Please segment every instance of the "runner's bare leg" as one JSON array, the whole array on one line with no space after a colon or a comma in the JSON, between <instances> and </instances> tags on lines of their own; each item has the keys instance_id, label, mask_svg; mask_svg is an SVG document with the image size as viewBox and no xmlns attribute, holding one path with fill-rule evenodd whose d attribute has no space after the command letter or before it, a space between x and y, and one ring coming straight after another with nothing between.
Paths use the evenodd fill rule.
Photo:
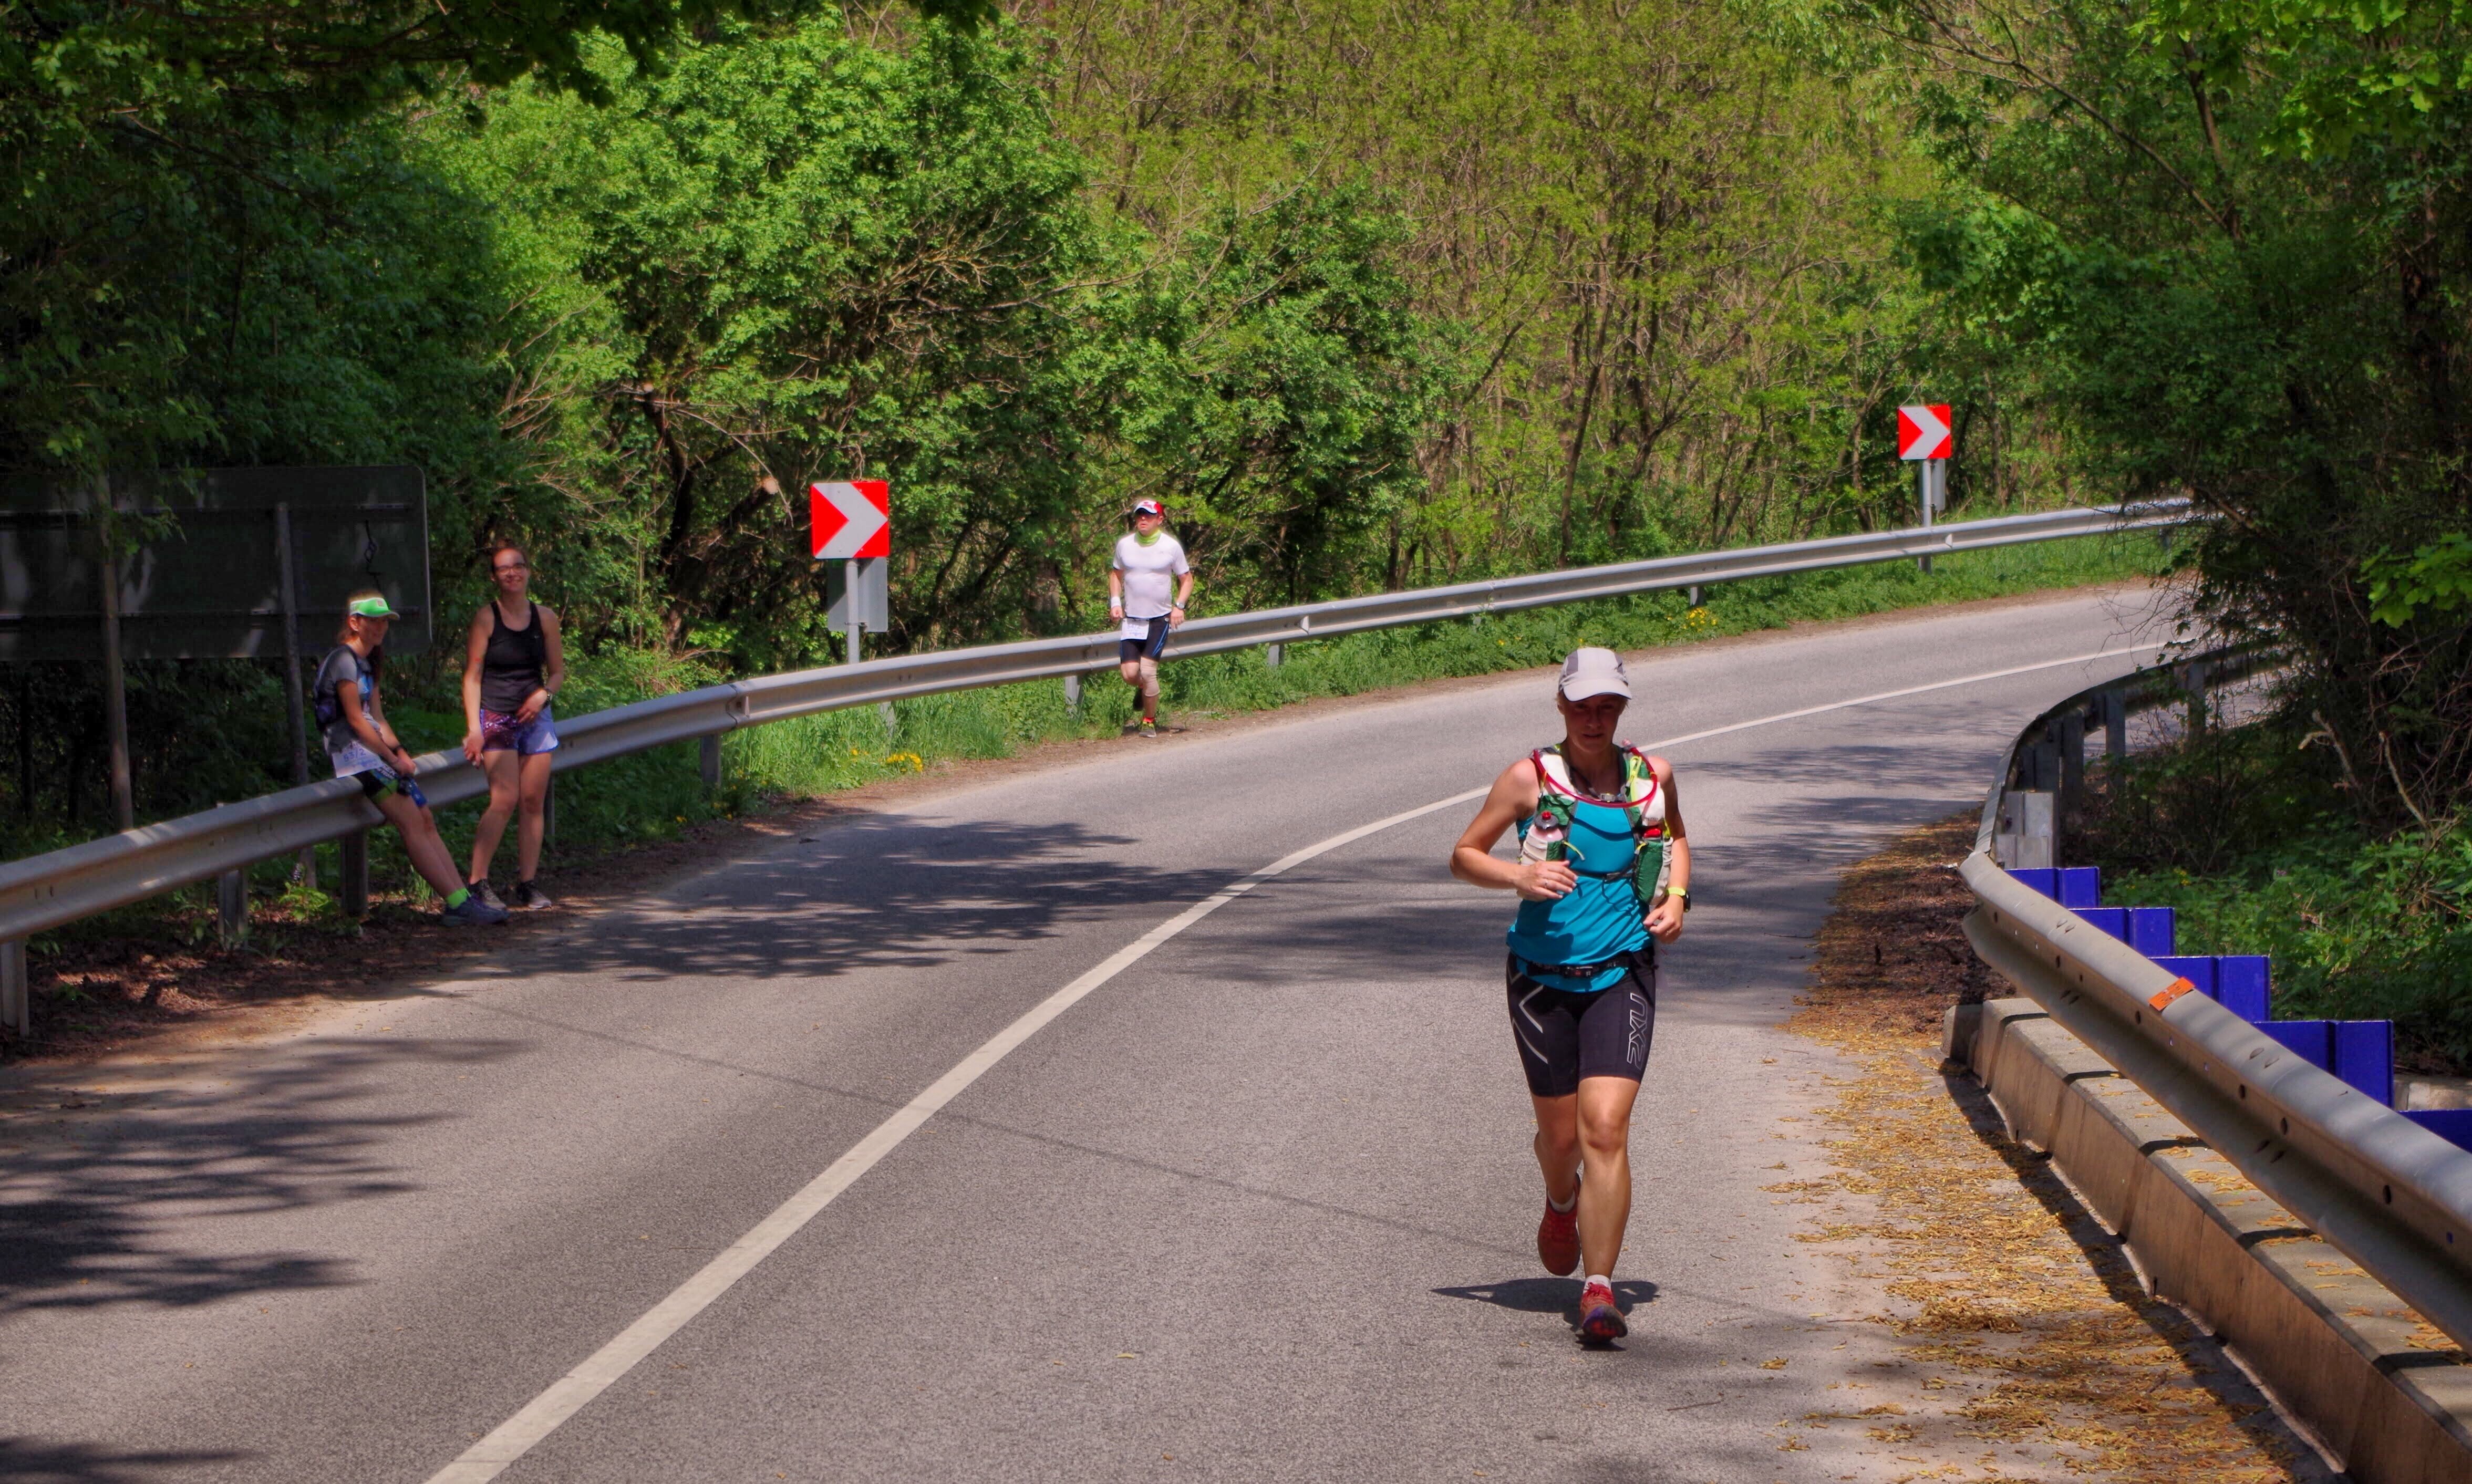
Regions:
<instances>
[{"instance_id":1,"label":"runner's bare leg","mask_svg":"<svg viewBox=\"0 0 2472 1484\"><path fill-rule=\"evenodd\" d=\"M1632 1197L1627 1142L1632 1107L1641 1084L1623 1076L1590 1076L1582 1079L1576 1098L1578 1137L1584 1172L1578 1212L1583 1274L1612 1276L1623 1244Z\"/></svg>"},{"instance_id":2,"label":"runner's bare leg","mask_svg":"<svg viewBox=\"0 0 2472 1484\"><path fill-rule=\"evenodd\" d=\"M1548 1199L1556 1205L1566 1205L1579 1190L1581 1151L1578 1116L1579 1098L1577 1094L1556 1097L1532 1095L1537 1126L1533 1146L1544 1179Z\"/></svg>"}]
</instances>

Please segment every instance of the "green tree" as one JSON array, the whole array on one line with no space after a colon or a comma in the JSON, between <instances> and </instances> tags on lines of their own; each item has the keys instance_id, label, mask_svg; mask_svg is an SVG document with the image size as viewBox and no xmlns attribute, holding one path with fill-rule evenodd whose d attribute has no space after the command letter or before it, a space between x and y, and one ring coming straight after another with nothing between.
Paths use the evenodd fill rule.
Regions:
<instances>
[{"instance_id":1,"label":"green tree","mask_svg":"<svg viewBox=\"0 0 2472 1484\"><path fill-rule=\"evenodd\" d=\"M1457 374L1455 327L1416 315L1394 260L1409 227L1361 184L1324 189L1306 184L1260 213L1223 204L1103 320L1109 386L1119 387L1114 423L1120 441L1117 508L1147 493L1168 498L1196 559L1221 582L1225 604L1295 601L1398 580L1397 554L1379 545L1428 483L1417 457Z\"/></svg>"},{"instance_id":2,"label":"green tree","mask_svg":"<svg viewBox=\"0 0 2472 1484\"><path fill-rule=\"evenodd\" d=\"M2368 816L2398 818L2472 799L2472 639L2460 615L2432 606L2399 627L2375 617L2378 554L2418 551L2466 526L2463 307L2472 300L2472 101L2455 89L2465 55L2436 9L2374 12L2240 4L2021 8L1991 0L1890 0L1834 12L1845 60L1887 62L1904 102L1962 191L1913 223L1913 248L1944 301L1995 335L2067 419L2091 477L2127 494L2188 492L2214 515L2196 547L2200 615L2222 630L2286 643L2303 663L2294 703L2331 742L2329 771Z\"/></svg>"},{"instance_id":3,"label":"green tree","mask_svg":"<svg viewBox=\"0 0 2472 1484\"><path fill-rule=\"evenodd\" d=\"M428 129L440 161L511 216L510 235L567 365L562 444L540 451L599 494L590 527L556 516L561 535L632 557L661 642L723 648L749 664L794 663L823 652L820 580L806 552L806 484L820 478L891 477L896 493L896 640L929 645L986 631L1034 607L1040 563L1071 507L1084 396L1067 351L1082 331L1080 290L1107 248L1082 209L1080 159L1054 136L1017 48L931 25L904 51L870 46L821 21L773 36L728 29L679 50L662 75L615 79L605 106L539 85L518 86L468 130L443 115Z\"/></svg>"}]
</instances>

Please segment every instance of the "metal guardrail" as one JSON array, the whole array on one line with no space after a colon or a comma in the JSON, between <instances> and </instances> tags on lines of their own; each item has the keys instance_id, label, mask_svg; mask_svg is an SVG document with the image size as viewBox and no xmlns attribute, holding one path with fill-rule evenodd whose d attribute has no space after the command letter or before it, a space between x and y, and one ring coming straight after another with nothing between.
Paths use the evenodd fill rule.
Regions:
<instances>
[{"instance_id":1,"label":"metal guardrail","mask_svg":"<svg viewBox=\"0 0 2472 1484\"><path fill-rule=\"evenodd\" d=\"M2119 714L2110 697L2135 692L2161 705L2207 684L2157 686L2157 671L2073 695L2036 719L2011 743L1985 805L1975 850L1960 868L1978 904L1964 925L1977 953L2071 1032L2163 1105L2257 1187L2460 1343L2472 1348L2472 1150L2461 1149L2305 1060L2140 953L2008 873L2008 865L2051 863L1999 859L1999 850L2034 836L2002 829L2032 813L2016 807L2054 731L2098 708ZM2260 656L2225 651L2198 658L2219 683L2266 667Z\"/></svg>"},{"instance_id":2,"label":"metal guardrail","mask_svg":"<svg viewBox=\"0 0 2472 1484\"><path fill-rule=\"evenodd\" d=\"M1188 622L1170 640L1171 656L1189 656L1483 614L2009 545L2175 525L2192 519L2188 501L2173 501L2048 512L1653 559L1277 608ZM0 1024L29 1030L23 941L32 934L324 841L354 836L383 821L353 782L341 779L302 786L0 865ZM1110 632L871 660L718 685L563 719L553 767L563 770L661 745L829 710L972 688L1088 673L1113 668L1118 638ZM486 778L454 751L418 758L420 785L434 806L449 805L486 792Z\"/></svg>"}]
</instances>

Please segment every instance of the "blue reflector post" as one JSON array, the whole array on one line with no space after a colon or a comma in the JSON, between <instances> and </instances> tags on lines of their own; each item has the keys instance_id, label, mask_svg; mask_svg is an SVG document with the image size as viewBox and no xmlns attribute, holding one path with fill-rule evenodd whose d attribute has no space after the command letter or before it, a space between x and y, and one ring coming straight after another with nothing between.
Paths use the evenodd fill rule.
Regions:
<instances>
[{"instance_id":1,"label":"blue reflector post","mask_svg":"<svg viewBox=\"0 0 2472 1484\"><path fill-rule=\"evenodd\" d=\"M2030 888L2055 900L2058 900L2058 887L2059 872L2052 868L2012 869L2009 874Z\"/></svg>"},{"instance_id":2,"label":"blue reflector post","mask_svg":"<svg viewBox=\"0 0 2472 1484\"><path fill-rule=\"evenodd\" d=\"M2175 912L2170 907L2127 907L2127 929L2126 939L2132 947L2151 957L2174 954L2175 945Z\"/></svg>"},{"instance_id":3,"label":"blue reflector post","mask_svg":"<svg viewBox=\"0 0 2472 1484\"><path fill-rule=\"evenodd\" d=\"M2330 1069L2341 1079L2382 1103L2391 1106L2393 1082L2392 1022L2381 1021L2338 1021L2332 1023L2333 1064Z\"/></svg>"},{"instance_id":4,"label":"blue reflector post","mask_svg":"<svg viewBox=\"0 0 2472 1484\"><path fill-rule=\"evenodd\" d=\"M2404 1116L2462 1147L2472 1148L2472 1108L2452 1108L2448 1109L2407 1110Z\"/></svg>"},{"instance_id":5,"label":"blue reflector post","mask_svg":"<svg viewBox=\"0 0 2472 1484\"><path fill-rule=\"evenodd\" d=\"M2229 1010L2253 1024L2269 1021L2270 1003L2270 960L2266 955L2223 955L2217 959L2217 999Z\"/></svg>"},{"instance_id":6,"label":"blue reflector post","mask_svg":"<svg viewBox=\"0 0 2472 1484\"><path fill-rule=\"evenodd\" d=\"M2268 1036L2322 1070L2331 1070L2331 1022L2319 1020L2270 1021L2257 1026Z\"/></svg>"},{"instance_id":7,"label":"blue reflector post","mask_svg":"<svg viewBox=\"0 0 2472 1484\"><path fill-rule=\"evenodd\" d=\"M2127 909L2119 907L2090 907L2078 910L2078 914L2099 930L2127 942Z\"/></svg>"}]
</instances>

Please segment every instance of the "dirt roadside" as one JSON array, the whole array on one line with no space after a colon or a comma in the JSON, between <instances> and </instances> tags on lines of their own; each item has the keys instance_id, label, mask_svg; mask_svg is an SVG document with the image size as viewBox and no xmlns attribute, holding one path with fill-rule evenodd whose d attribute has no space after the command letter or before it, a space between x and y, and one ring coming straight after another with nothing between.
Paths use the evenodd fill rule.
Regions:
<instances>
[{"instance_id":1,"label":"dirt roadside","mask_svg":"<svg viewBox=\"0 0 2472 1484\"><path fill-rule=\"evenodd\" d=\"M0 1035L0 1068L69 1070L133 1050L168 1054L295 1031L325 1009L401 994L537 936L573 930L577 922L731 859L908 802L1021 773L1095 760L1107 748L1174 745L1182 739L1216 737L1398 699L1508 685L1545 683L1541 671L1448 679L1296 703L1271 711L1173 715L1174 732L1155 742L1130 738L1062 739L1034 744L1006 759L939 762L925 771L745 816L687 826L679 837L583 859L554 859L543 880L560 903L553 912L520 915L504 930L449 931L401 899L377 899L363 923L297 920L260 906L248 946L235 951L163 929L142 936L72 943L31 963L36 1034L28 1041ZM1876 628L1923 622L1956 611L2003 609L2094 596L2114 596L2126 610L2149 606L2159 597L2156 586L2142 582L2012 595L1696 641L1689 650L1742 648L1789 642L1818 628ZM1644 664L1681 651L1663 648L1632 656Z\"/></svg>"},{"instance_id":2,"label":"dirt roadside","mask_svg":"<svg viewBox=\"0 0 2472 1484\"><path fill-rule=\"evenodd\" d=\"M1999 1115L1970 1075L1943 1069L1938 1053L1943 1008L2001 988L1967 946L1959 923L1972 901L1951 866L1971 849L1978 821L1971 813L1907 834L1846 872L1817 943L1809 992L1789 1028L1839 1050L1861 1069L1820 1111L1832 1173L1768 1188L1781 1199L1814 1207L1801 1239L1847 1283L1886 1300L1866 1320L1890 1335L1899 1361L1842 1411L1812 1414L1785 1427L1790 1449L1822 1428L1841 1449L1857 1429L1866 1475L1891 1480L2049 1481L2091 1477L2143 1484L2255 1484L2337 1477L2278 1416L2234 1360L2179 1309L2146 1295L2122 1245L2084 1209L2044 1157L2008 1138Z\"/></svg>"}]
</instances>

